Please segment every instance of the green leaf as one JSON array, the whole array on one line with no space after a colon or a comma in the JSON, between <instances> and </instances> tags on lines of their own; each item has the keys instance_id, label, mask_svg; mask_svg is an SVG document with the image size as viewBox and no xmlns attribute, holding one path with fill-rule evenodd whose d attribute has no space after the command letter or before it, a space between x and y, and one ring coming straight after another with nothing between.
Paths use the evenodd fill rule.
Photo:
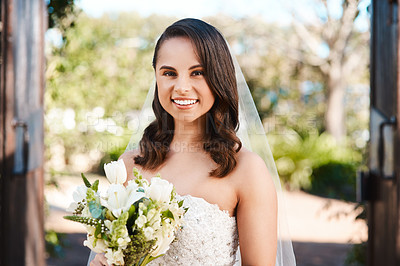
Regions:
<instances>
[{"instance_id":1,"label":"green leaf","mask_svg":"<svg viewBox=\"0 0 400 266\"><path fill-rule=\"evenodd\" d=\"M91 187L96 193L98 190L99 180L96 180Z\"/></svg>"},{"instance_id":2,"label":"green leaf","mask_svg":"<svg viewBox=\"0 0 400 266\"><path fill-rule=\"evenodd\" d=\"M128 212L129 212L129 218L133 217L136 213L136 207L133 205L131 205L131 206Z\"/></svg>"},{"instance_id":3,"label":"green leaf","mask_svg":"<svg viewBox=\"0 0 400 266\"><path fill-rule=\"evenodd\" d=\"M88 201L89 210L93 218L99 219L103 219L104 217L102 216L103 212L103 208L100 203L99 203L95 201L90 201L89 203Z\"/></svg>"},{"instance_id":4,"label":"green leaf","mask_svg":"<svg viewBox=\"0 0 400 266\"><path fill-rule=\"evenodd\" d=\"M98 222L98 220L91 217L86 217L75 215L71 216L65 216L62 218L76 222L78 222L84 224L93 226L97 226Z\"/></svg>"},{"instance_id":5,"label":"green leaf","mask_svg":"<svg viewBox=\"0 0 400 266\"><path fill-rule=\"evenodd\" d=\"M81 176L83 180L86 187L91 188L91 184L90 183L83 173L81 173Z\"/></svg>"},{"instance_id":6,"label":"green leaf","mask_svg":"<svg viewBox=\"0 0 400 266\"><path fill-rule=\"evenodd\" d=\"M163 216L171 219L175 219L174 218L173 214L169 209L163 212L162 213Z\"/></svg>"},{"instance_id":7,"label":"green leaf","mask_svg":"<svg viewBox=\"0 0 400 266\"><path fill-rule=\"evenodd\" d=\"M101 233L101 223L99 223L96 225L95 236L97 239L99 234L100 234L100 238L102 234Z\"/></svg>"},{"instance_id":8,"label":"green leaf","mask_svg":"<svg viewBox=\"0 0 400 266\"><path fill-rule=\"evenodd\" d=\"M178 202L178 206L181 207L183 206L183 202L185 201L182 200Z\"/></svg>"}]
</instances>

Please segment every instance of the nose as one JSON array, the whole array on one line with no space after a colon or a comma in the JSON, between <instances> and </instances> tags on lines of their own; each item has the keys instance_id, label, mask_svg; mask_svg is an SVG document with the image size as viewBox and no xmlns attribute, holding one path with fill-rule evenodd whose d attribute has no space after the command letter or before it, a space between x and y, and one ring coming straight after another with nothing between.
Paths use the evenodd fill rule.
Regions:
<instances>
[{"instance_id":1,"label":"nose","mask_svg":"<svg viewBox=\"0 0 400 266\"><path fill-rule=\"evenodd\" d=\"M178 93L182 94L190 91L191 87L191 85L190 80L186 77L181 76L177 78L177 81L175 85L174 90Z\"/></svg>"}]
</instances>

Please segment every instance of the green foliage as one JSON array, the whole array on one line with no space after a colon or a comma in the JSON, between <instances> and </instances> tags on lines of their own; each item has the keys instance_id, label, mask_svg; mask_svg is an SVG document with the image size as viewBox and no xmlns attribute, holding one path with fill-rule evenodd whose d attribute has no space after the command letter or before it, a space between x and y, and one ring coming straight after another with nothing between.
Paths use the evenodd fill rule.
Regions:
<instances>
[{"instance_id":1,"label":"green foliage","mask_svg":"<svg viewBox=\"0 0 400 266\"><path fill-rule=\"evenodd\" d=\"M327 163L319 166L314 169L310 179L312 186L308 191L313 194L314 194L331 198L335 198L342 199L350 201L356 201L356 175L357 167L355 163L339 162L331 161Z\"/></svg>"},{"instance_id":2,"label":"green foliage","mask_svg":"<svg viewBox=\"0 0 400 266\"><path fill-rule=\"evenodd\" d=\"M127 143L125 144L124 144L120 147L116 147L107 152L106 151L104 155L100 160L100 161L98 165L98 173L104 174L104 164L109 163L112 161L117 161L122 154L123 154L128 143Z\"/></svg>"},{"instance_id":3,"label":"green foliage","mask_svg":"<svg viewBox=\"0 0 400 266\"><path fill-rule=\"evenodd\" d=\"M134 14L127 15L122 14L115 18L104 16L100 18L90 18L82 13L77 19L75 27L69 30L67 34L68 42L65 47L55 52L50 56L47 73L48 77L48 89L46 93L46 99L52 108L55 103L59 107L69 107L75 110L85 110L100 106L105 109L105 116L112 116L117 111L123 113L130 110L140 108L153 79L153 71L151 66L152 56L155 40L159 34L158 27L150 28L151 21L160 18L156 17L145 20ZM81 117L85 114L76 114ZM160 25L166 24L161 21Z\"/></svg>"},{"instance_id":4,"label":"green foliage","mask_svg":"<svg viewBox=\"0 0 400 266\"><path fill-rule=\"evenodd\" d=\"M367 265L367 242L363 242L359 244L354 244L350 252L348 254L345 263L346 266L362 266Z\"/></svg>"},{"instance_id":5,"label":"green foliage","mask_svg":"<svg viewBox=\"0 0 400 266\"><path fill-rule=\"evenodd\" d=\"M74 0L49 0L47 1L48 21L48 28L52 28L58 25L60 20L61 20L69 15L68 14L72 12L75 8L74 4Z\"/></svg>"},{"instance_id":6,"label":"green foliage","mask_svg":"<svg viewBox=\"0 0 400 266\"><path fill-rule=\"evenodd\" d=\"M69 220L77 222L91 226L97 226L98 224L102 224L104 223L103 220L99 219L97 219L89 217L85 217L77 215L68 216L64 216L63 218Z\"/></svg>"},{"instance_id":7,"label":"green foliage","mask_svg":"<svg viewBox=\"0 0 400 266\"><path fill-rule=\"evenodd\" d=\"M48 24L48 28L58 28L62 35L64 42L65 40L65 36L66 32L69 28L74 27L76 18L81 11L75 6L75 0L47 0Z\"/></svg>"},{"instance_id":8,"label":"green foliage","mask_svg":"<svg viewBox=\"0 0 400 266\"><path fill-rule=\"evenodd\" d=\"M127 229L126 227L127 221L129 217L129 213L127 212L123 212L118 218L113 221L112 220L109 237L108 241L109 247L113 248L118 249L119 245L118 241L120 238L124 238L124 234L125 234Z\"/></svg>"},{"instance_id":9,"label":"green foliage","mask_svg":"<svg viewBox=\"0 0 400 266\"><path fill-rule=\"evenodd\" d=\"M81 176L85 185L87 188L91 188L92 185L91 184L82 172L81 175Z\"/></svg>"},{"instance_id":10,"label":"green foliage","mask_svg":"<svg viewBox=\"0 0 400 266\"><path fill-rule=\"evenodd\" d=\"M339 167L340 177L334 177L343 180L348 180L354 178L352 165L357 165L361 160L361 154L347 147L337 145L332 137L325 133L319 135L315 134L307 136L303 139L300 135L293 131L288 131L284 134L275 134L269 136L270 145L275 159L278 172L283 181L289 185L293 189L303 189L308 190L312 189L315 182L319 190L323 190L324 179L323 172L329 165L344 165ZM349 181L336 181L336 183L342 183L347 184ZM351 171L351 177L346 176Z\"/></svg>"},{"instance_id":11,"label":"green foliage","mask_svg":"<svg viewBox=\"0 0 400 266\"><path fill-rule=\"evenodd\" d=\"M91 200L93 201L89 201L88 204L89 210L93 218L100 219L104 220L105 212L105 208L101 205L99 201L97 201Z\"/></svg>"},{"instance_id":12,"label":"green foliage","mask_svg":"<svg viewBox=\"0 0 400 266\"><path fill-rule=\"evenodd\" d=\"M128 244L127 248L123 251L126 265L133 265L139 262L141 258L147 255L148 250L152 250L151 249L157 240L147 241L146 240L143 232L140 228L140 230L135 230L135 234L134 235L130 235L131 240Z\"/></svg>"},{"instance_id":13,"label":"green foliage","mask_svg":"<svg viewBox=\"0 0 400 266\"><path fill-rule=\"evenodd\" d=\"M45 232L45 243L46 251L49 255L49 256L57 258L63 258L64 256L64 248L66 247L67 243L65 237L66 239L66 234L64 233L60 233L56 232L53 230L49 230Z\"/></svg>"}]
</instances>

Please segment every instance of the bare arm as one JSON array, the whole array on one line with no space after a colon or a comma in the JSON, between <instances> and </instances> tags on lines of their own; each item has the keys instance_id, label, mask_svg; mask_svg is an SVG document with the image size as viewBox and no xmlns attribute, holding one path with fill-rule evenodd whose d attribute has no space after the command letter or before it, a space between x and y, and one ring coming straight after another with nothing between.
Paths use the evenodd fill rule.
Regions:
<instances>
[{"instance_id":1,"label":"bare arm","mask_svg":"<svg viewBox=\"0 0 400 266\"><path fill-rule=\"evenodd\" d=\"M277 245L277 200L276 191L272 180L268 170L263 160L253 153L248 153L243 160L245 163L240 168L241 179L238 191L239 200L237 208L237 218L242 265L253 265L258 266L275 265Z\"/></svg>"}]
</instances>

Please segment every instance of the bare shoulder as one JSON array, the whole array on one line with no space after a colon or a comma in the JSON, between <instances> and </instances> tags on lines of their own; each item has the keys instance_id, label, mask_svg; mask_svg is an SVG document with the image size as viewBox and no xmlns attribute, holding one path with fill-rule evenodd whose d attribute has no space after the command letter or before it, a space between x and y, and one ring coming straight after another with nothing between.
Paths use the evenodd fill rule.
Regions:
<instances>
[{"instance_id":1,"label":"bare shoulder","mask_svg":"<svg viewBox=\"0 0 400 266\"><path fill-rule=\"evenodd\" d=\"M123 160L128 174L128 179L132 179L133 176L132 171L134 167L138 168L140 171L140 166L136 165L134 159L134 157L140 154L140 151L137 149L133 149L135 150L126 151L118 158Z\"/></svg>"},{"instance_id":2,"label":"bare shoulder","mask_svg":"<svg viewBox=\"0 0 400 266\"><path fill-rule=\"evenodd\" d=\"M124 163L127 165L134 164L134 157L140 154L139 150L137 149L133 149L135 150L126 151L118 158L124 160Z\"/></svg>"},{"instance_id":3,"label":"bare shoulder","mask_svg":"<svg viewBox=\"0 0 400 266\"><path fill-rule=\"evenodd\" d=\"M254 195L255 192L271 194L275 194L275 187L270 173L263 159L257 154L244 148L243 148L238 152L237 163L237 168L235 172L235 181L237 188L238 194L246 194L250 193ZM262 188L262 191L259 189Z\"/></svg>"}]
</instances>

